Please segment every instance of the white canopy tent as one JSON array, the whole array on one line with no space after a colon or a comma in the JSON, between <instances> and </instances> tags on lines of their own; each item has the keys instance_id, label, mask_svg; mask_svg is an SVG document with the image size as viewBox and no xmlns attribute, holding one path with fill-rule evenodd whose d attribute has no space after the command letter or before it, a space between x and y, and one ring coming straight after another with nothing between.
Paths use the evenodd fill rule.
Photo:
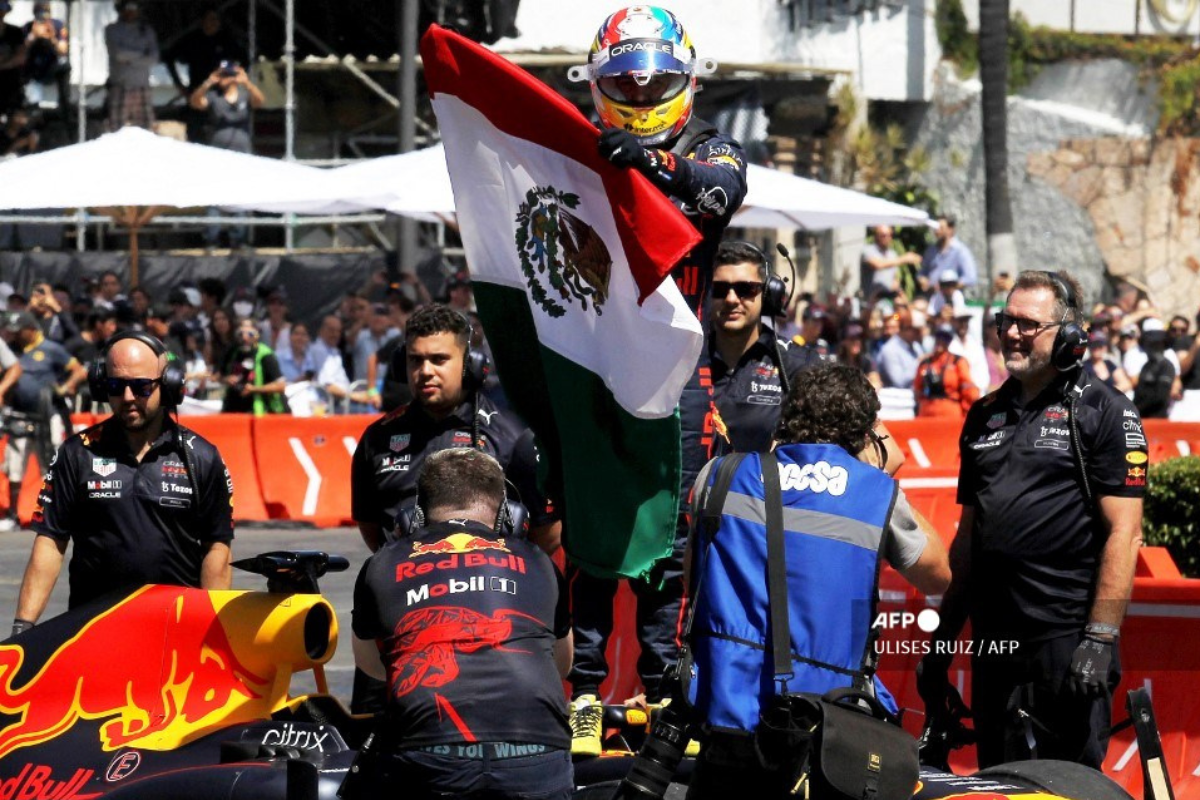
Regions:
<instances>
[{"instance_id":1,"label":"white canopy tent","mask_svg":"<svg viewBox=\"0 0 1200 800\"><path fill-rule=\"evenodd\" d=\"M748 168L748 190L746 199L731 224L744 227L769 228L796 228L815 231L842 227L880 225L913 226L931 224L926 212L862 193L751 164Z\"/></svg>"},{"instance_id":2,"label":"white canopy tent","mask_svg":"<svg viewBox=\"0 0 1200 800\"><path fill-rule=\"evenodd\" d=\"M178 141L138 128L129 127L90 141L0 163L0 209L94 208L124 206L157 206L181 208L238 204L251 207L292 199L325 198L324 171L299 164Z\"/></svg>"},{"instance_id":3,"label":"white canopy tent","mask_svg":"<svg viewBox=\"0 0 1200 800\"><path fill-rule=\"evenodd\" d=\"M320 189L325 199L311 199L313 191L282 203L237 203L238 207L282 213L313 214L351 213L368 209L381 209L393 214L406 216L426 222L454 223L455 206L443 148L439 145L404 154L376 158L346 166L322 171Z\"/></svg>"},{"instance_id":4,"label":"white canopy tent","mask_svg":"<svg viewBox=\"0 0 1200 800\"><path fill-rule=\"evenodd\" d=\"M407 154L386 157L332 170L327 188L331 193L328 202L294 203L268 209L306 213L337 213L352 209L381 208L393 213L428 221L448 222L454 220L454 203L443 148L438 145ZM824 230L837 227L884 224L901 225L928 225L930 221L926 212L856 192L752 164L748 169L748 196L732 223L738 226Z\"/></svg>"}]
</instances>

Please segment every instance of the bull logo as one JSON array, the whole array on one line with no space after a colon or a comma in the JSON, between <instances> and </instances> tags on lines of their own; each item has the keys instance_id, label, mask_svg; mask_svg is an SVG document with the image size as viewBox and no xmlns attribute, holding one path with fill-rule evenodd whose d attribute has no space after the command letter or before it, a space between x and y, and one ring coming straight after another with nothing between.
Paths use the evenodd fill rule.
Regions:
<instances>
[{"instance_id":1,"label":"bull logo","mask_svg":"<svg viewBox=\"0 0 1200 800\"><path fill-rule=\"evenodd\" d=\"M579 206L580 199L576 194L560 192L552 187L535 187L526 192L525 200L518 209L515 239L522 270L533 300L551 317L558 318L566 314L566 306L578 301L585 312L590 307L599 315L608 296L612 267L612 259L607 247L596 230L570 212Z\"/></svg>"},{"instance_id":2,"label":"bull logo","mask_svg":"<svg viewBox=\"0 0 1200 800\"><path fill-rule=\"evenodd\" d=\"M487 648L517 652L503 646L512 634L512 617L523 617L541 625L535 618L514 610L498 610L494 617L461 607L440 606L415 610L405 615L395 628L395 643L392 649L393 667L391 686L393 697L400 698L419 687L438 688L456 680L459 674L456 653L473 653Z\"/></svg>"},{"instance_id":3,"label":"bull logo","mask_svg":"<svg viewBox=\"0 0 1200 800\"><path fill-rule=\"evenodd\" d=\"M18 748L43 743L68 731L82 720L99 720L100 742L105 750L152 745L153 738L168 731L199 730L222 721L222 715L212 715L242 698L259 698L268 680L251 673L235 656L207 592L175 586L152 586L141 590L92 620L54 652L35 674L17 686L25 649L19 644L0 645L0 713L10 718L0 732L0 759ZM165 624L147 624L166 610Z\"/></svg>"}]
</instances>

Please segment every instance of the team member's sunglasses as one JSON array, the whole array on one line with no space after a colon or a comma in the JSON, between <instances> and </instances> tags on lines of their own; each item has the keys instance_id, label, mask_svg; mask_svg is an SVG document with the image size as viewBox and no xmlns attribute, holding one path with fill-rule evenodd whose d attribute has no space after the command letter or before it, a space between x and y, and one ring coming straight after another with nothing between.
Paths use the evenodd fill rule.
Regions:
<instances>
[{"instance_id":1,"label":"team member's sunglasses","mask_svg":"<svg viewBox=\"0 0 1200 800\"><path fill-rule=\"evenodd\" d=\"M715 298L723 298L727 296L731 288L740 299L745 300L752 299L761 293L763 286L762 282L744 281L729 282L723 281L714 281L711 286L711 295Z\"/></svg>"},{"instance_id":2,"label":"team member's sunglasses","mask_svg":"<svg viewBox=\"0 0 1200 800\"><path fill-rule=\"evenodd\" d=\"M107 378L105 383L107 394L111 397L123 397L126 388L130 389L135 397L146 398L151 396L162 379L157 379L135 378L136 379Z\"/></svg>"}]
</instances>

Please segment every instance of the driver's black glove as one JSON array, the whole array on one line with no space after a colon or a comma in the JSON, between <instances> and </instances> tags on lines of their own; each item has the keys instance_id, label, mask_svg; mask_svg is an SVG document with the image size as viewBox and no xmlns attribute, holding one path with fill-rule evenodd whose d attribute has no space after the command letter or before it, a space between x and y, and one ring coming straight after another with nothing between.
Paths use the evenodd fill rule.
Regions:
<instances>
[{"instance_id":1,"label":"driver's black glove","mask_svg":"<svg viewBox=\"0 0 1200 800\"><path fill-rule=\"evenodd\" d=\"M598 151L601 156L615 165L626 167L633 167L646 174L650 174L658 169L658 152L645 149L636 136L621 128L608 128L601 131L598 142Z\"/></svg>"},{"instance_id":2,"label":"driver's black glove","mask_svg":"<svg viewBox=\"0 0 1200 800\"><path fill-rule=\"evenodd\" d=\"M35 627L35 623L31 621L18 618L14 618L12 629L10 636L13 637L17 636Z\"/></svg>"},{"instance_id":3,"label":"driver's black glove","mask_svg":"<svg viewBox=\"0 0 1200 800\"><path fill-rule=\"evenodd\" d=\"M1107 681L1114 641L1107 641L1085 634L1084 638L1074 651L1066 680L1066 687L1069 693L1077 697L1099 698L1109 691Z\"/></svg>"}]
</instances>

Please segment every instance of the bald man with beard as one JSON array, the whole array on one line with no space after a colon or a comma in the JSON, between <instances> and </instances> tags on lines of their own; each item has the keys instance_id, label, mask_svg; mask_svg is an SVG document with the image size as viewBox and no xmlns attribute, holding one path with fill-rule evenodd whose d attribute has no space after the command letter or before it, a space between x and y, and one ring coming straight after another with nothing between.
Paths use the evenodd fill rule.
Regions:
<instances>
[{"instance_id":1,"label":"bald man with beard","mask_svg":"<svg viewBox=\"0 0 1200 800\"><path fill-rule=\"evenodd\" d=\"M75 543L71 562L69 607L73 608L111 592L130 591L146 584L168 584L223 590L231 587L232 484L223 460L213 444L175 422L167 412L178 402L182 377L160 341L142 332L124 332L108 340L101 365L95 365L90 376L94 398L107 397L113 416L66 440L52 463L38 497L32 527L37 534L23 580L12 634L32 628L43 612L61 570L68 543Z\"/></svg>"}]
</instances>

